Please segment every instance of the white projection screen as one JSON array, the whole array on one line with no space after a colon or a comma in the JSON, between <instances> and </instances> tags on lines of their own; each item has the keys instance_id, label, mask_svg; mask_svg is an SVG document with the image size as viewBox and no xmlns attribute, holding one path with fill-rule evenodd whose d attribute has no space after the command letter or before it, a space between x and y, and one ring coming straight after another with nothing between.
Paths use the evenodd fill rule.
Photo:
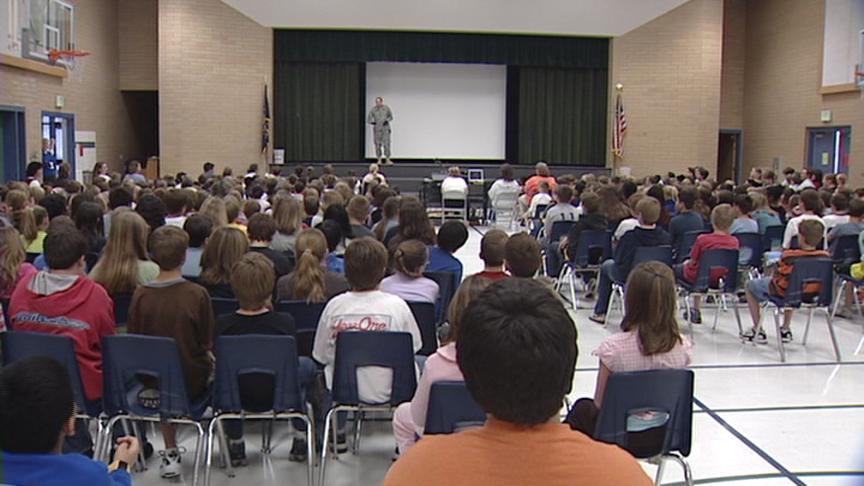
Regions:
<instances>
[{"instance_id":1,"label":"white projection screen","mask_svg":"<svg viewBox=\"0 0 864 486\"><path fill-rule=\"evenodd\" d=\"M367 63L366 68L366 114L377 96L381 96L393 112L391 142L393 159L494 159L501 160L505 158L506 88L506 66L493 65L435 63ZM371 125L366 125L366 156L375 158Z\"/></svg>"}]
</instances>

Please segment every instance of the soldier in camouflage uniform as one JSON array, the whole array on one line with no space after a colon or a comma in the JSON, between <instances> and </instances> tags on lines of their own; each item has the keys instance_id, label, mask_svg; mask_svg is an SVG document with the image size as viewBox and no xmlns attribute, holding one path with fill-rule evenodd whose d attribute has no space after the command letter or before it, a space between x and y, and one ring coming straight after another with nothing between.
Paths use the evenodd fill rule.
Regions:
<instances>
[{"instance_id":1,"label":"soldier in camouflage uniform","mask_svg":"<svg viewBox=\"0 0 864 486\"><path fill-rule=\"evenodd\" d=\"M382 161L382 156L386 158L386 163L391 165L390 154L391 156L390 143L390 139L391 131L389 122L393 120L392 112L388 106L383 104L383 97L377 97L375 101L375 105L369 112L367 118L367 122L373 126L373 139L375 147L375 152L380 164Z\"/></svg>"}]
</instances>

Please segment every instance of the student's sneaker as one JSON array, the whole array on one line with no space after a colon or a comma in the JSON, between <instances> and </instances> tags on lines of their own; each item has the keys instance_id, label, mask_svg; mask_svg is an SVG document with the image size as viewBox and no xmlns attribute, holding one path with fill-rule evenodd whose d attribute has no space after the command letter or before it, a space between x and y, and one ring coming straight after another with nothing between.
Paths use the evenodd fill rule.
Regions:
<instances>
[{"instance_id":1,"label":"student's sneaker","mask_svg":"<svg viewBox=\"0 0 864 486\"><path fill-rule=\"evenodd\" d=\"M300 438L294 438L293 440L291 449L289 455L289 461L298 462L304 462L308 459L307 440Z\"/></svg>"},{"instance_id":2,"label":"student's sneaker","mask_svg":"<svg viewBox=\"0 0 864 486\"><path fill-rule=\"evenodd\" d=\"M232 467L240 467L248 465L245 449L245 442L243 439L233 440L228 439L228 451Z\"/></svg>"},{"instance_id":3,"label":"student's sneaker","mask_svg":"<svg viewBox=\"0 0 864 486\"><path fill-rule=\"evenodd\" d=\"M760 329L757 331L752 328L748 330L741 333L740 338L743 340L762 344L767 343L767 336L764 330Z\"/></svg>"},{"instance_id":4,"label":"student's sneaker","mask_svg":"<svg viewBox=\"0 0 864 486\"><path fill-rule=\"evenodd\" d=\"M605 325L605 315L595 314L588 316L589 320L596 323L603 325Z\"/></svg>"},{"instance_id":5,"label":"student's sneaker","mask_svg":"<svg viewBox=\"0 0 864 486\"><path fill-rule=\"evenodd\" d=\"M702 324L701 312L699 310L691 308L690 310L689 317L689 321L694 324ZM686 314L686 310L685 313L685 318L687 318Z\"/></svg>"},{"instance_id":6,"label":"student's sneaker","mask_svg":"<svg viewBox=\"0 0 864 486\"><path fill-rule=\"evenodd\" d=\"M792 333L790 329L786 329L780 328L781 339L783 343L787 343L792 342L793 338Z\"/></svg>"},{"instance_id":7,"label":"student's sneaker","mask_svg":"<svg viewBox=\"0 0 864 486\"><path fill-rule=\"evenodd\" d=\"M161 456L160 471L161 478L166 479L173 479L181 476L181 453L186 453L185 448L180 447L180 448L171 449L159 451L159 455Z\"/></svg>"}]
</instances>

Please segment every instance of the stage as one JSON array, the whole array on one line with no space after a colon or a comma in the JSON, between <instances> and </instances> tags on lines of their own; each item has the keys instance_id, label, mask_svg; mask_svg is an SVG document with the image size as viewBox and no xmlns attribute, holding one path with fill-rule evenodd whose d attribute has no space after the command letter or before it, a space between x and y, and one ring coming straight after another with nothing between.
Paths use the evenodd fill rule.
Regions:
<instances>
[{"instance_id":1,"label":"stage","mask_svg":"<svg viewBox=\"0 0 864 486\"><path fill-rule=\"evenodd\" d=\"M391 187L395 187L405 194L421 194L424 182L440 181L446 174L448 168L455 165L462 169L463 175L468 176L468 170L482 170L481 184L490 183L499 178L502 161L486 161L468 160L456 161L400 160L395 157L393 165L381 165L381 171ZM351 162L330 162L335 174L340 177L351 175L361 177L367 173L370 164L376 162L374 158L363 161ZM611 170L605 167L565 165L549 165L552 175L572 174L578 176L588 173L599 175L611 175ZM315 175L320 175L325 162L287 162L283 164L270 164L271 173L286 175L292 174L296 166L315 167ZM517 180L523 180L534 175L534 164L511 165Z\"/></svg>"}]
</instances>

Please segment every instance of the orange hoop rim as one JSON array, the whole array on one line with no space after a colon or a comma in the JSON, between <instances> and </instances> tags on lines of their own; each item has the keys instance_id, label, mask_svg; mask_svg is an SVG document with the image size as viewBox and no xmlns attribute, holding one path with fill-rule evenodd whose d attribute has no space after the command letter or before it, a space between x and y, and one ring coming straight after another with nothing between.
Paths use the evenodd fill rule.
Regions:
<instances>
[{"instance_id":1,"label":"orange hoop rim","mask_svg":"<svg viewBox=\"0 0 864 486\"><path fill-rule=\"evenodd\" d=\"M62 58L71 59L81 57L89 56L91 53L87 51L73 50L57 50L53 49L49 51L49 58L53 63Z\"/></svg>"}]
</instances>

